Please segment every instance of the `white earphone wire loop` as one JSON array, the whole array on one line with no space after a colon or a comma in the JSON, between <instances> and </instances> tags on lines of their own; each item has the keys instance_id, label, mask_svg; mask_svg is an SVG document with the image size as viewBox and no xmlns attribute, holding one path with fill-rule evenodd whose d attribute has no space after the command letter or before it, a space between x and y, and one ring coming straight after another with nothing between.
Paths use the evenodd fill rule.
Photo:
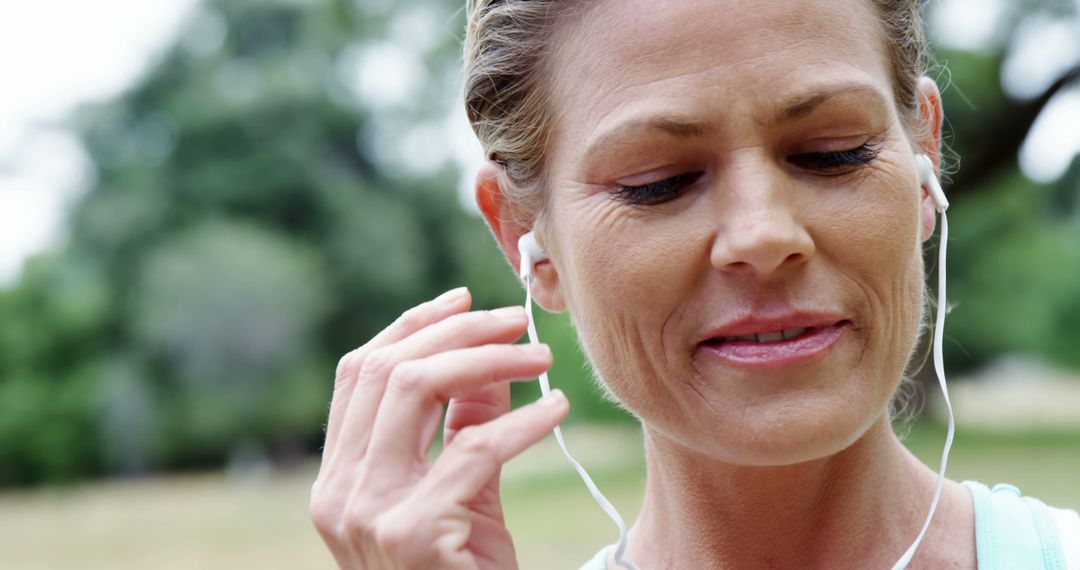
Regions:
<instances>
[{"instance_id":1,"label":"white earphone wire loop","mask_svg":"<svg viewBox=\"0 0 1080 570\"><path fill-rule=\"evenodd\" d=\"M573 458L568 449L559 426L556 426L553 430L556 441L568 461L577 472L585 484L594 499L605 513L611 518L618 528L619 534L619 541L614 552L615 564L628 570L639 570L637 566L624 558L627 544L628 532L624 521L618 511L599 489L581 464ZM532 308L531 278L527 273L524 277L524 283L526 291L526 300L525 307L528 319L528 336L531 344L539 344ZM542 395L546 397L551 391L548 375L545 371L538 377Z\"/></svg>"}]
</instances>

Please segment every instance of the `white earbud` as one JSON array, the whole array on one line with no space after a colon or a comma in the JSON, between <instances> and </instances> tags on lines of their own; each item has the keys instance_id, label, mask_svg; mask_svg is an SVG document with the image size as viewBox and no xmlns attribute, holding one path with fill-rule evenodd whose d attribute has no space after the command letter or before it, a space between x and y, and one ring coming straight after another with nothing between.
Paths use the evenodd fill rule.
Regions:
<instances>
[{"instance_id":1,"label":"white earbud","mask_svg":"<svg viewBox=\"0 0 1080 570\"><path fill-rule=\"evenodd\" d=\"M519 239L518 246L520 261L520 269L519 274L522 279L532 276L532 271L535 264L547 258L546 252L541 248L536 240L533 232L528 232Z\"/></svg>"},{"instance_id":2,"label":"white earbud","mask_svg":"<svg viewBox=\"0 0 1080 570\"><path fill-rule=\"evenodd\" d=\"M923 154L916 154L916 164L921 186L926 186L938 212L943 212L948 209L949 203L935 173L933 163L927 155Z\"/></svg>"}]
</instances>

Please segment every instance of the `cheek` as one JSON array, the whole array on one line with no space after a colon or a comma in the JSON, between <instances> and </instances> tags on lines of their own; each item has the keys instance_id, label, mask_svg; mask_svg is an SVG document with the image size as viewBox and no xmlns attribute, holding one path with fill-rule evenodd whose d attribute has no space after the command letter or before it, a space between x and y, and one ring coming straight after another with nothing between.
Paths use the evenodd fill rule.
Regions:
<instances>
[{"instance_id":1,"label":"cheek","mask_svg":"<svg viewBox=\"0 0 1080 570\"><path fill-rule=\"evenodd\" d=\"M683 216L656 217L634 212L603 195L594 195L575 202L568 200L552 218L551 230L558 233L560 242L569 246L560 259L560 286L584 349L598 371L618 398L628 404L658 397L659 386L644 384L640 379L664 377L670 363L665 346L665 326L679 321L702 268L707 267L707 227Z\"/></svg>"},{"instance_id":2,"label":"cheek","mask_svg":"<svg viewBox=\"0 0 1080 570\"><path fill-rule=\"evenodd\" d=\"M883 381L898 381L914 349L922 316L924 292L924 271L921 251L923 216L918 189L914 182L903 179L883 178L880 182L860 193L859 200L849 200L843 207L831 205L828 220L815 225L819 229L816 237L822 255L852 287L857 288L864 303L862 325L866 348L863 364L873 368Z\"/></svg>"},{"instance_id":3,"label":"cheek","mask_svg":"<svg viewBox=\"0 0 1080 570\"><path fill-rule=\"evenodd\" d=\"M697 255L692 247L695 230L683 216L663 217L632 209L613 200L605 194L594 192L577 200L567 199L552 216L551 230L558 234L560 244L566 244L566 250L560 252L560 284L572 313L587 314L599 308L631 310L644 315L664 311L665 299L676 304L687 287L687 274Z\"/></svg>"},{"instance_id":4,"label":"cheek","mask_svg":"<svg viewBox=\"0 0 1080 570\"><path fill-rule=\"evenodd\" d=\"M852 191L819 201L817 205L807 204L805 210L815 217L807 223L823 257L842 273L860 284L867 296L892 310L903 309L912 283L921 283L922 271L920 247L923 223L919 189L916 182L895 174L905 172L901 167L891 165L885 168L879 167L872 178Z\"/></svg>"}]
</instances>

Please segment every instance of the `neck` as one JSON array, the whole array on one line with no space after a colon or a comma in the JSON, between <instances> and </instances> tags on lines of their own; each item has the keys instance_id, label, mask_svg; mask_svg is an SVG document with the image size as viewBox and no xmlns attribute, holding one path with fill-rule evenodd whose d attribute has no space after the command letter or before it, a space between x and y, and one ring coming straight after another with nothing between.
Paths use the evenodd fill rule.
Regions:
<instances>
[{"instance_id":1,"label":"neck","mask_svg":"<svg viewBox=\"0 0 1080 570\"><path fill-rule=\"evenodd\" d=\"M705 457L656 433L645 433L648 464L646 493L641 515L630 536L627 558L642 568L688 567L692 568L809 567L819 568L890 567L910 544L923 521L935 476L901 445L884 416L853 445L832 456L793 465L763 467L734 465Z\"/></svg>"}]
</instances>

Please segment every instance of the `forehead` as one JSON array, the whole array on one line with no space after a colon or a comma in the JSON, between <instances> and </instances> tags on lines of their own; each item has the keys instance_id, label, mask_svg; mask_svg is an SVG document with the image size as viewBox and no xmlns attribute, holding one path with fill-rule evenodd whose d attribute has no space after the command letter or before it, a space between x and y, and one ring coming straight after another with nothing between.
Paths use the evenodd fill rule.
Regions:
<instances>
[{"instance_id":1,"label":"forehead","mask_svg":"<svg viewBox=\"0 0 1080 570\"><path fill-rule=\"evenodd\" d=\"M740 117L761 121L776 113L778 103L834 85L862 83L878 89L882 98L892 101L887 62L880 27L868 0L599 0L562 26L555 38L557 48L552 59L551 105L561 134L578 140L615 116L632 115L651 109L700 116L704 120Z\"/></svg>"}]
</instances>

